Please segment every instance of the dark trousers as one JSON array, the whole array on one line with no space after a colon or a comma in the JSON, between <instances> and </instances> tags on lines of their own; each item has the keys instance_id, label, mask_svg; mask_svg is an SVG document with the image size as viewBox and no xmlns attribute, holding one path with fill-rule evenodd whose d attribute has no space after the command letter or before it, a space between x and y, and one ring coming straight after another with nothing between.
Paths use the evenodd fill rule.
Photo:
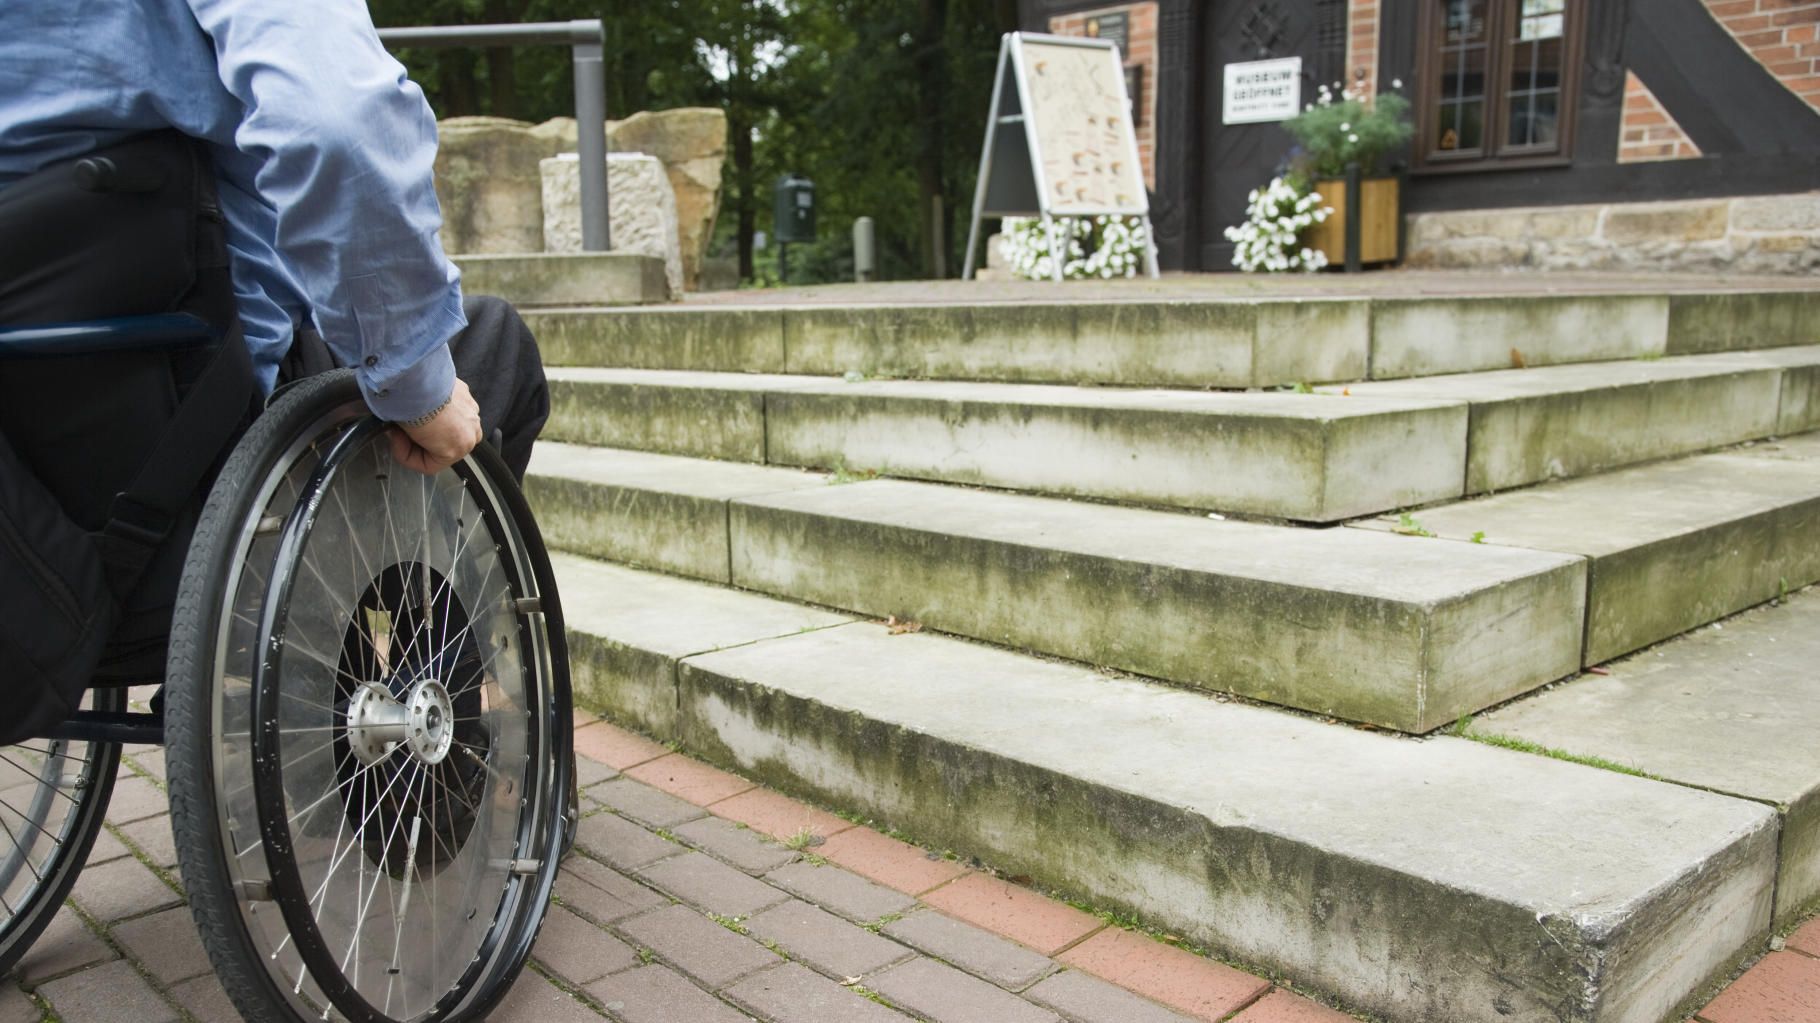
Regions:
<instances>
[{"instance_id":1,"label":"dark trousers","mask_svg":"<svg viewBox=\"0 0 1820 1023\"><path fill-rule=\"evenodd\" d=\"M466 296L463 305L469 325L449 341L457 375L467 383L479 407L484 435L498 450L518 481L522 482L527 469L533 444L550 414L550 399L537 343L527 326L511 304L492 296ZM312 331L302 331L280 369L280 384L332 368L334 362L321 338Z\"/></svg>"}]
</instances>

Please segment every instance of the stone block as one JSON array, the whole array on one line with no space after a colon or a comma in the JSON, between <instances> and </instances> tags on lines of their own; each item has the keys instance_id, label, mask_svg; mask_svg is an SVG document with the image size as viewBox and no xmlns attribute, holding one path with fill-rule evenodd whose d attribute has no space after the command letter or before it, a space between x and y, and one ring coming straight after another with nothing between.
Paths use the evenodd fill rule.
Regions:
<instances>
[{"instance_id":1,"label":"stone block","mask_svg":"<svg viewBox=\"0 0 1820 1023\"><path fill-rule=\"evenodd\" d=\"M1673 293L1668 296L1669 310L1667 354L1677 355L1813 344L1820 343L1820 290L1791 290L1738 292Z\"/></svg>"},{"instance_id":2,"label":"stone block","mask_svg":"<svg viewBox=\"0 0 1820 1023\"><path fill-rule=\"evenodd\" d=\"M1056 964L1049 958L988 931L933 911L923 911L908 915L885 926L881 933L1010 990L1021 991L1054 970Z\"/></svg>"},{"instance_id":3,"label":"stone block","mask_svg":"<svg viewBox=\"0 0 1820 1023\"><path fill-rule=\"evenodd\" d=\"M787 865L766 875L767 880L807 901L858 923L871 923L891 914L901 913L917 906L914 898L867 880L854 873L837 867L800 862Z\"/></svg>"},{"instance_id":4,"label":"stone block","mask_svg":"<svg viewBox=\"0 0 1820 1023\"><path fill-rule=\"evenodd\" d=\"M718 989L758 970L780 962L778 956L750 938L736 933L682 905L673 905L620 923L617 927L622 936L635 947L651 949L667 963L711 989Z\"/></svg>"},{"instance_id":5,"label":"stone block","mask_svg":"<svg viewBox=\"0 0 1820 1023\"><path fill-rule=\"evenodd\" d=\"M753 916L747 923L752 934L759 939L773 941L794 959L803 961L823 973L843 979L868 974L913 955L910 949L846 921L810 904L794 899Z\"/></svg>"},{"instance_id":6,"label":"stone block","mask_svg":"<svg viewBox=\"0 0 1820 1023\"><path fill-rule=\"evenodd\" d=\"M1471 495L1557 478L1563 478L1768 436L1776 432L1783 370L1714 356L1560 366L1365 383L1351 387L1353 395L1470 402L1470 422L1465 491Z\"/></svg>"},{"instance_id":7,"label":"stone block","mask_svg":"<svg viewBox=\"0 0 1820 1023\"><path fill-rule=\"evenodd\" d=\"M1329 521L1457 495L1465 440L1465 410L1456 403L1367 400L1359 397L1079 389L1030 385L904 381L880 381L805 387L766 396L766 457L774 463L873 470L892 475L1144 504L1227 511L1309 521Z\"/></svg>"},{"instance_id":8,"label":"stone block","mask_svg":"<svg viewBox=\"0 0 1820 1023\"><path fill-rule=\"evenodd\" d=\"M115 1023L130 1019L136 1023L178 1023L181 1017L177 1011L157 995L149 984L126 962L115 962L47 983L36 989L56 1013L55 1018L66 1023Z\"/></svg>"},{"instance_id":9,"label":"stone block","mask_svg":"<svg viewBox=\"0 0 1820 1023\"><path fill-rule=\"evenodd\" d=\"M929 959L917 958L872 977L869 986L898 1006L934 1023L1034 1023L1064 1023L1056 1014L946 965Z\"/></svg>"},{"instance_id":10,"label":"stone block","mask_svg":"<svg viewBox=\"0 0 1820 1023\"><path fill-rule=\"evenodd\" d=\"M1820 683L1812 668L1820 659L1820 592L1811 591L1725 621L1723 629L1703 629L1611 664L1609 676L1588 676L1476 719L1473 733L1514 737L1580 756L1596 756L1688 786L1736 794L1777 808L1782 816L1775 912L1778 927L1802 918L1820 899L1820 748L1810 740L1820 726Z\"/></svg>"},{"instance_id":11,"label":"stone block","mask_svg":"<svg viewBox=\"0 0 1820 1023\"><path fill-rule=\"evenodd\" d=\"M1741 197L1731 200L1731 228L1736 231L1789 232L1806 232L1820 234L1820 191L1794 194Z\"/></svg>"},{"instance_id":12,"label":"stone block","mask_svg":"<svg viewBox=\"0 0 1820 1023\"><path fill-rule=\"evenodd\" d=\"M535 253L543 251L543 207L538 162L557 153L561 143L526 122L494 117L461 117L440 121L434 174L443 220L441 239L444 250L452 254L478 254Z\"/></svg>"},{"instance_id":13,"label":"stone block","mask_svg":"<svg viewBox=\"0 0 1820 1023\"><path fill-rule=\"evenodd\" d=\"M546 366L613 366L631 368L739 372L776 373L784 371L783 314L775 309L691 309L658 307L641 309L525 311L524 318L535 336Z\"/></svg>"},{"instance_id":14,"label":"stone block","mask_svg":"<svg viewBox=\"0 0 1820 1023\"><path fill-rule=\"evenodd\" d=\"M891 481L872 482L736 501L731 509L734 585L881 617L890 613L943 631L1408 731L1424 731L1572 672L1579 666L1585 577L1580 559L1537 552L1417 542L1351 530L1305 530Z\"/></svg>"},{"instance_id":15,"label":"stone block","mask_svg":"<svg viewBox=\"0 0 1820 1023\"><path fill-rule=\"evenodd\" d=\"M850 988L820 976L797 963L788 963L754 976L727 989L725 996L765 1020L777 1023L825 1023L830 1020L845 1023L906 1023L909 1017L870 1000Z\"/></svg>"},{"instance_id":16,"label":"stone block","mask_svg":"<svg viewBox=\"0 0 1820 1023\"><path fill-rule=\"evenodd\" d=\"M646 453L584 448L550 442L537 444L526 489L548 543L557 548L714 581L727 582L729 558L726 536L727 506L729 498L826 485L823 478L793 470L706 462Z\"/></svg>"},{"instance_id":17,"label":"stone block","mask_svg":"<svg viewBox=\"0 0 1820 1023\"><path fill-rule=\"evenodd\" d=\"M751 1023L750 1017L708 994L674 971L659 965L649 965L610 976L588 986L585 990L611 1012L614 1019L628 1023L675 1023L680 1019L691 1023ZM528 1016L525 1023L541 1023L542 1016Z\"/></svg>"},{"instance_id":18,"label":"stone block","mask_svg":"<svg viewBox=\"0 0 1820 1023\"><path fill-rule=\"evenodd\" d=\"M728 131L725 111L711 107L693 107L641 112L607 125L609 150L652 154L661 161L675 197L684 289L698 290L702 268L720 204L722 171L726 155Z\"/></svg>"},{"instance_id":19,"label":"stone block","mask_svg":"<svg viewBox=\"0 0 1820 1023\"><path fill-rule=\"evenodd\" d=\"M887 819L914 821L920 840L965 849L1111 908L1125 909L1233 958L1281 972L1387 1018L1492 1023L1509 1019L1662 1020L1767 933L1774 874L1775 814L1749 802L1448 738L1418 744L1183 692L927 634L891 636L883 626L857 625L691 658L682 671L686 742L718 762ZM882 979L871 986L898 1000Z\"/></svg>"},{"instance_id":20,"label":"stone block","mask_svg":"<svg viewBox=\"0 0 1820 1023\"><path fill-rule=\"evenodd\" d=\"M726 918L746 918L789 899L786 893L700 852L692 851L679 856L666 859L640 869L639 876L655 887L707 913Z\"/></svg>"},{"instance_id":21,"label":"stone block","mask_svg":"<svg viewBox=\"0 0 1820 1023\"><path fill-rule=\"evenodd\" d=\"M662 163L656 157L639 153L609 153L607 159L610 234L612 251L655 256L663 261L669 294L679 297L685 290L675 197ZM582 251L579 157L575 154L563 154L541 161L541 200L543 204L543 251L550 253L576 253Z\"/></svg>"},{"instance_id":22,"label":"stone block","mask_svg":"<svg viewBox=\"0 0 1820 1023\"><path fill-rule=\"evenodd\" d=\"M1729 227L1729 203L1724 200L1705 201L1615 204L1606 208L1601 233L1603 238L1618 245L1634 245L1648 243L1665 243L1676 244L1723 239Z\"/></svg>"},{"instance_id":23,"label":"stone block","mask_svg":"<svg viewBox=\"0 0 1820 1023\"><path fill-rule=\"evenodd\" d=\"M602 306L652 304L667 301L672 294L666 281L663 261L656 257L626 252L458 256L454 260L462 274L462 285L466 294L495 295L522 307L553 306Z\"/></svg>"},{"instance_id":24,"label":"stone block","mask_svg":"<svg viewBox=\"0 0 1820 1023\"><path fill-rule=\"evenodd\" d=\"M1371 302L1371 378L1379 380L1512 368L1520 357L1522 365L1537 366L1659 355L1665 351L1667 304L1661 295L1575 295L1571 296L1525 296L1516 302L1506 297L1380 298Z\"/></svg>"},{"instance_id":25,"label":"stone block","mask_svg":"<svg viewBox=\"0 0 1820 1023\"><path fill-rule=\"evenodd\" d=\"M1820 460L1766 459L1740 453L1697 456L1416 512L1420 525L1443 539L1464 541L1482 532L1484 543L1578 555L1589 559L1585 664L1596 664L1676 635L1820 579ZM1400 527L1387 518L1359 525L1381 531Z\"/></svg>"},{"instance_id":26,"label":"stone block","mask_svg":"<svg viewBox=\"0 0 1820 1023\"><path fill-rule=\"evenodd\" d=\"M1190 1023L1190 1017L1180 1015L1080 971L1067 971L1044 981L1028 992L1027 997L1036 1003L1066 1014L1067 1018L1092 1023Z\"/></svg>"}]
</instances>

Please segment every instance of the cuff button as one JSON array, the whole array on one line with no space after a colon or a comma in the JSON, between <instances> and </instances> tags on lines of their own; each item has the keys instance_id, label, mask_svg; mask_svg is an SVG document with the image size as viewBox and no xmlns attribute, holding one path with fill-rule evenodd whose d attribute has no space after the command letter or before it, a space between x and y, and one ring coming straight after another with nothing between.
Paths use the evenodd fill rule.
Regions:
<instances>
[{"instance_id":1,"label":"cuff button","mask_svg":"<svg viewBox=\"0 0 1820 1023\"><path fill-rule=\"evenodd\" d=\"M364 365L369 368L376 367L379 361L378 356L367 356L364 361Z\"/></svg>"}]
</instances>

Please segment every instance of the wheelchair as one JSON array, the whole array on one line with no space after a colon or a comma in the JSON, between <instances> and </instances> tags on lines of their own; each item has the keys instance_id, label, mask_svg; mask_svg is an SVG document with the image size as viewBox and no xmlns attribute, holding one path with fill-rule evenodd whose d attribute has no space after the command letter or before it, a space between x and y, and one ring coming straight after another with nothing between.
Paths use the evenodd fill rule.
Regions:
<instances>
[{"instance_id":1,"label":"wheelchair","mask_svg":"<svg viewBox=\"0 0 1820 1023\"><path fill-rule=\"evenodd\" d=\"M165 742L171 818L183 886L214 970L245 1019L460 1020L484 1018L520 973L539 929L573 825L567 801L572 772L568 664L559 599L537 525L505 464L488 445L434 477L395 464L384 424L368 414L351 373L336 370L283 387L231 446L190 534L169 628L163 679L152 713L129 713L119 685L88 689L82 709L49 733L0 750L0 975L23 955L66 899L102 825L124 743ZM114 352L207 341L207 325L190 316L0 330L0 360L51 353Z\"/></svg>"}]
</instances>

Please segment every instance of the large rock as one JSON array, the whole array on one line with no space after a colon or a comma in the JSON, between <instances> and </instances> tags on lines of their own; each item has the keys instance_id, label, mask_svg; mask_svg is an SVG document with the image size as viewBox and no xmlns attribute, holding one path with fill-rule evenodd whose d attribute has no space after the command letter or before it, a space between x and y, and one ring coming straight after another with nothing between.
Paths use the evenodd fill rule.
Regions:
<instances>
[{"instance_id":1,"label":"large rock","mask_svg":"<svg viewBox=\"0 0 1820 1023\"><path fill-rule=\"evenodd\" d=\"M663 259L670 294L680 296L684 285L683 265L678 239L676 200L663 164L653 155L633 153L609 153L608 162L609 218L613 251L652 255ZM577 154L566 153L541 161L543 221L542 248L549 253L581 252L580 193L580 163Z\"/></svg>"},{"instance_id":2,"label":"large rock","mask_svg":"<svg viewBox=\"0 0 1820 1023\"><path fill-rule=\"evenodd\" d=\"M435 183L443 214L441 237L444 249L451 254L537 253L543 249L543 207L538 162L560 151L561 138L524 122L494 117L465 117L446 120L439 124L440 145L435 163Z\"/></svg>"},{"instance_id":3,"label":"large rock","mask_svg":"<svg viewBox=\"0 0 1820 1023\"><path fill-rule=\"evenodd\" d=\"M726 157L727 123L724 111L716 108L681 108L669 110L637 113L622 121L608 123L608 143L610 151L649 153L662 161L674 193L681 248L684 286L696 291L719 205L723 163Z\"/></svg>"}]
</instances>

